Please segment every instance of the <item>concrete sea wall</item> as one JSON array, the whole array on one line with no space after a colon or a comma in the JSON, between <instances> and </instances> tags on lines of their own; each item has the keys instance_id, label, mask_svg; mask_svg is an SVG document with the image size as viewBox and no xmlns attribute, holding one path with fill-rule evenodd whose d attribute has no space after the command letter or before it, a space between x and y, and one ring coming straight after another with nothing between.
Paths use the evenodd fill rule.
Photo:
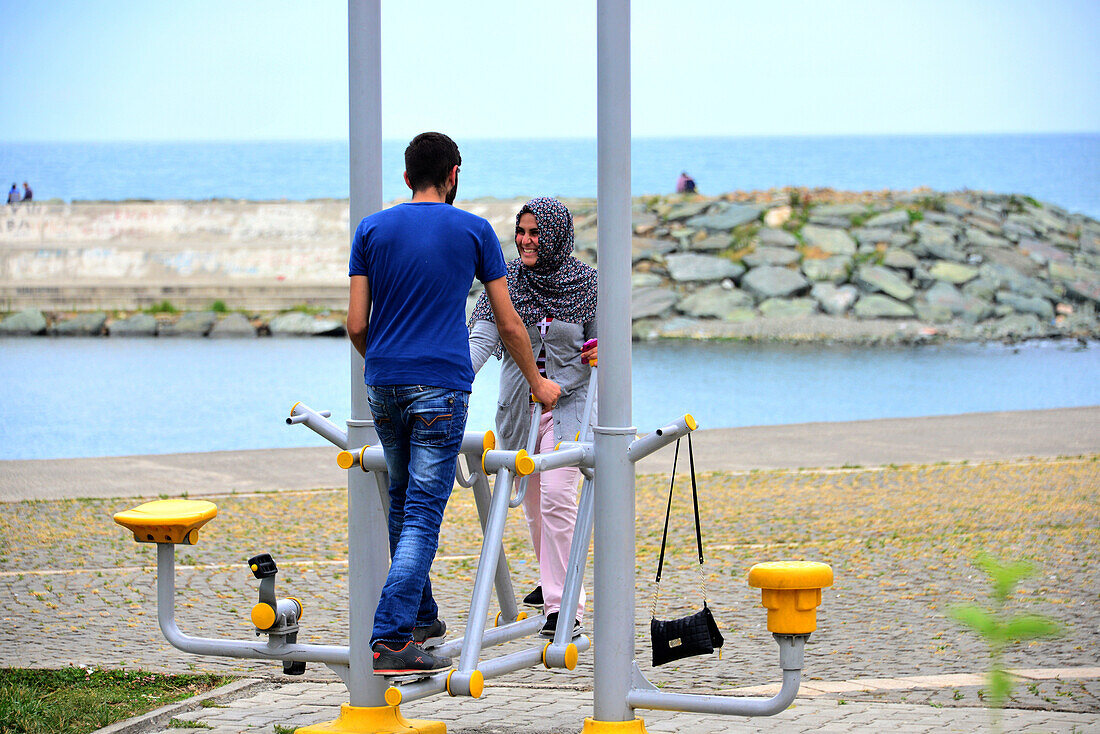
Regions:
<instances>
[{"instance_id":1,"label":"concrete sea wall","mask_svg":"<svg viewBox=\"0 0 1100 734\"><path fill-rule=\"evenodd\" d=\"M849 192L789 188L709 197L671 196L635 200L634 214L632 314L635 338L690 337L799 341L908 342L936 339L971 340L1100 336L1096 312L1100 299L1100 225L1094 219L1019 195L967 191ZM347 298L348 202L324 200L303 202L204 201L200 202L41 203L4 208L0 228L0 309L11 314L0 325L0 333L169 334L342 333L341 314ZM511 233L520 200L478 200L459 204L493 222L508 258L515 256ZM596 264L596 211L592 200L569 200L576 222L578 258ZM164 308L154 314L132 314L167 301L175 310L200 312L182 316Z\"/></svg>"}]
</instances>

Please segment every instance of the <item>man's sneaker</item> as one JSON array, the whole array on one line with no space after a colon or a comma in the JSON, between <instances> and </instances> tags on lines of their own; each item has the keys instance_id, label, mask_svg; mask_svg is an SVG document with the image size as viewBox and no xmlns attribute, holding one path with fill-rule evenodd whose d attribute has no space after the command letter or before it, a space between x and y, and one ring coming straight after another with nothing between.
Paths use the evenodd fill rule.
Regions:
<instances>
[{"instance_id":1,"label":"man's sneaker","mask_svg":"<svg viewBox=\"0 0 1100 734\"><path fill-rule=\"evenodd\" d=\"M447 627L445 623L442 619L437 618L430 625L415 627L413 631L413 642L425 650L429 650L439 645L445 639L447 631Z\"/></svg>"},{"instance_id":2,"label":"man's sneaker","mask_svg":"<svg viewBox=\"0 0 1100 734\"><path fill-rule=\"evenodd\" d=\"M543 594L541 585L537 585L535 589L523 598L522 603L527 606L536 607L542 607L544 604Z\"/></svg>"},{"instance_id":3,"label":"man's sneaker","mask_svg":"<svg viewBox=\"0 0 1100 734\"><path fill-rule=\"evenodd\" d=\"M558 612L552 612L547 615L545 624L540 633L541 637L553 639L555 635L558 622ZM576 639L581 633L581 625L578 619L574 621L571 637Z\"/></svg>"},{"instance_id":4,"label":"man's sneaker","mask_svg":"<svg viewBox=\"0 0 1100 734\"><path fill-rule=\"evenodd\" d=\"M372 646L374 674L386 676L417 674L427 675L432 673L450 668L452 664L449 658L438 657L431 653L424 650L411 641L395 651L386 642L377 642Z\"/></svg>"}]
</instances>

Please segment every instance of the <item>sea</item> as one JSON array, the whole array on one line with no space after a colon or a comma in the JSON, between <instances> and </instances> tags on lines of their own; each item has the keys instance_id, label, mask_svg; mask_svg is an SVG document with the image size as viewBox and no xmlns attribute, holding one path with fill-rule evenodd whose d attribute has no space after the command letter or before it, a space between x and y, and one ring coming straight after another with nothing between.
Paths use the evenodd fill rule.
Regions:
<instances>
[{"instance_id":1,"label":"sea","mask_svg":"<svg viewBox=\"0 0 1100 734\"><path fill-rule=\"evenodd\" d=\"M787 186L828 187L847 190L911 189L922 186L944 191L970 189L1022 194L1100 219L1100 133L1077 134L660 138L643 138L632 141L631 187L634 195L670 193L681 170L691 173L704 194ZM204 199L295 200L348 197L349 187L348 143L344 141L177 142L58 142L0 143L0 183L29 181L38 199L85 200ZM531 196L594 197L596 193L596 139L516 140L459 139L462 156L459 199L527 197ZM404 141L383 142L383 196L388 202L407 196L402 179Z\"/></svg>"},{"instance_id":2,"label":"sea","mask_svg":"<svg viewBox=\"0 0 1100 734\"><path fill-rule=\"evenodd\" d=\"M344 339L259 339L232 341L140 339L0 339L0 399L9 418L0 422L0 459L38 459L268 448L321 444L311 431L284 423L291 404L300 400L342 422L348 417L348 345ZM633 421L644 432L689 411L704 428L1100 405L1100 344L1069 341L1006 346L961 344L879 348L674 342L633 346ZM976 189L1022 194L1100 219L1100 134L637 139L632 144L632 190L635 195L668 193L682 170L691 173L705 194L793 185L854 190L930 188L938 190ZM348 197L348 144L340 141L271 142L122 142L0 143L0 183L30 181L39 200L300 200ZM594 198L596 191L596 140L458 140L463 153L459 200L547 195ZM480 431L492 427L497 375L491 363L474 383L469 426ZM402 199L402 141L386 141L383 147L384 198Z\"/></svg>"}]
</instances>

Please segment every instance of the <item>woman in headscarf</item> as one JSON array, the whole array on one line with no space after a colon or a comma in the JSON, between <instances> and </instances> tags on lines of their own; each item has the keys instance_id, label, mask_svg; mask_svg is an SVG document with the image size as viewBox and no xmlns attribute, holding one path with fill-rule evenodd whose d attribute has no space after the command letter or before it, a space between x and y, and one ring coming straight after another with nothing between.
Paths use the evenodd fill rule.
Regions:
<instances>
[{"instance_id":1,"label":"woman in headscarf","mask_svg":"<svg viewBox=\"0 0 1100 734\"><path fill-rule=\"evenodd\" d=\"M553 410L544 411L540 422L537 453L551 452L560 441L573 441L580 430L591 368L581 358L596 360L596 345L584 346L596 336L597 272L573 256L574 238L573 219L567 207L555 199L542 197L529 200L516 215L515 242L520 255L506 265L509 294L528 331L540 371L561 387L561 395ZM541 634L552 638L556 629L569 552L577 514L578 467L568 467L530 475L523 503L540 572L540 585L523 599L525 604L543 607L547 620ZM502 449L511 450L526 448L533 406L527 384L512 358L502 349L487 296L483 293L477 301L470 322L471 360L477 372L492 354L502 359L496 426ZM578 601L577 620L567 620L578 635L585 602L583 587Z\"/></svg>"}]
</instances>

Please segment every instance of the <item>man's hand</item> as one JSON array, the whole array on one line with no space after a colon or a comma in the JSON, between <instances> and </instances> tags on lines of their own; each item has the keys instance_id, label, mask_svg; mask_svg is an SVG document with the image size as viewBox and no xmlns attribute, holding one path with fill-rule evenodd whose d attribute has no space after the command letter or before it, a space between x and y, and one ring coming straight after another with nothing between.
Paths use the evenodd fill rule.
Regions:
<instances>
[{"instance_id":1,"label":"man's hand","mask_svg":"<svg viewBox=\"0 0 1100 734\"><path fill-rule=\"evenodd\" d=\"M543 405L545 410L551 410L556 404L561 392L560 386L551 380L544 378L540 378L537 383L532 389L532 394L535 400Z\"/></svg>"}]
</instances>

